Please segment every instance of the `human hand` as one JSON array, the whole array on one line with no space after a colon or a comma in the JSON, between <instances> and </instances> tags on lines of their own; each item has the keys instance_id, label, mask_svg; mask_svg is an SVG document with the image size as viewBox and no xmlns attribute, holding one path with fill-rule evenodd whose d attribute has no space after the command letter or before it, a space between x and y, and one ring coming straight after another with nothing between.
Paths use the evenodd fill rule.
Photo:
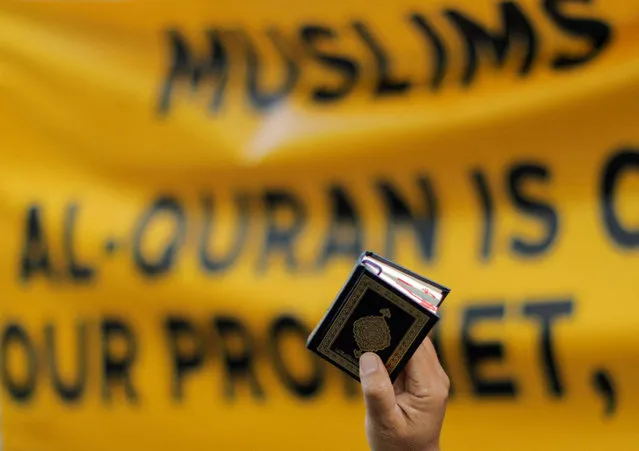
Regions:
<instances>
[{"instance_id":1,"label":"human hand","mask_svg":"<svg viewBox=\"0 0 639 451\"><path fill-rule=\"evenodd\" d=\"M360 377L366 408L366 432L368 441L372 451L439 451L439 440L444 417L450 384L449 379L440 364L435 350L430 339L426 338L413 355L393 385L380 357L373 353L365 353L360 358Z\"/></svg>"}]
</instances>

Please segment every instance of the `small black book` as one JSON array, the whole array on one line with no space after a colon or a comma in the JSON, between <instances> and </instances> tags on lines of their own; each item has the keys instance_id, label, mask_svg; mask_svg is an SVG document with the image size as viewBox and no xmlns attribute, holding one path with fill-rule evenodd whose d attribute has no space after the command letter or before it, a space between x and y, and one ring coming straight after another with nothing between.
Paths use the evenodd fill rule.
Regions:
<instances>
[{"instance_id":1,"label":"small black book","mask_svg":"<svg viewBox=\"0 0 639 451\"><path fill-rule=\"evenodd\" d=\"M322 319L307 339L306 347L359 381L359 356L365 352L375 352L383 361L393 382L398 376L412 355L439 319L439 307L450 292L448 288L410 271L370 251L361 254L348 279Z\"/></svg>"}]
</instances>

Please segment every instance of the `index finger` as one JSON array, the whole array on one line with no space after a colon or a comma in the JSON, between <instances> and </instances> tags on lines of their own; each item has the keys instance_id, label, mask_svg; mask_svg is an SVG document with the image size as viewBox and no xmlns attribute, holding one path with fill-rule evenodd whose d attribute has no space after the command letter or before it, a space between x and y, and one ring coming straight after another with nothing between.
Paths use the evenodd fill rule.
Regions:
<instances>
[{"instance_id":1,"label":"index finger","mask_svg":"<svg viewBox=\"0 0 639 451\"><path fill-rule=\"evenodd\" d=\"M406 391L412 395L418 397L425 397L432 393L433 389L438 387L444 371L440 363L434 347L430 339L427 336L415 352L407 364L405 370L405 383Z\"/></svg>"}]
</instances>

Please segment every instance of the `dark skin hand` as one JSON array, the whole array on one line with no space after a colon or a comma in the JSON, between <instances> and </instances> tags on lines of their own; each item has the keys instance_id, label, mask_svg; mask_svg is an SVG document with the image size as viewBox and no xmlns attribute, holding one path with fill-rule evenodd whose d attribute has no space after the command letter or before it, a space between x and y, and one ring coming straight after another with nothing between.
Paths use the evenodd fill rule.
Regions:
<instances>
[{"instance_id":1,"label":"dark skin hand","mask_svg":"<svg viewBox=\"0 0 639 451\"><path fill-rule=\"evenodd\" d=\"M441 366L431 340L427 337L419 347L393 385L381 360L375 353L365 353L360 358L360 377L366 408L366 431L368 442L372 451L440 451L440 435L444 418L450 384L449 379Z\"/></svg>"}]
</instances>

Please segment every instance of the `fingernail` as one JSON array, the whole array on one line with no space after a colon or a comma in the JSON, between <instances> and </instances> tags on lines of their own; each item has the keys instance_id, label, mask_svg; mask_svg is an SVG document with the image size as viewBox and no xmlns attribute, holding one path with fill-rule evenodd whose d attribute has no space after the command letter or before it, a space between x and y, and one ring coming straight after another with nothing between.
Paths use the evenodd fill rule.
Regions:
<instances>
[{"instance_id":1,"label":"fingernail","mask_svg":"<svg viewBox=\"0 0 639 451\"><path fill-rule=\"evenodd\" d=\"M378 364L378 360L375 354L371 353L364 353L360 358L360 371L362 375L367 375L376 371Z\"/></svg>"}]
</instances>

